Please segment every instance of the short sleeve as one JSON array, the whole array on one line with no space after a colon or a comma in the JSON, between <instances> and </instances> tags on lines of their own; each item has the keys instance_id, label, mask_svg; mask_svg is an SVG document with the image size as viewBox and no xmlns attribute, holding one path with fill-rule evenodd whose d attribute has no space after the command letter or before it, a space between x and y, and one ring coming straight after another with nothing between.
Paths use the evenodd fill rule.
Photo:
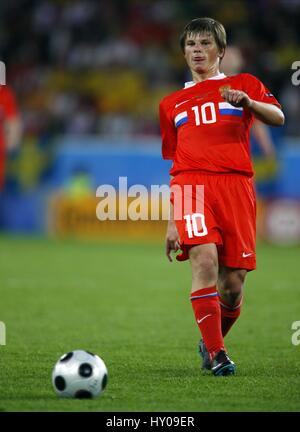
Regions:
<instances>
[{"instance_id":1,"label":"short sleeve","mask_svg":"<svg viewBox=\"0 0 300 432\"><path fill-rule=\"evenodd\" d=\"M166 106L163 100L159 106L160 126L162 141L162 153L163 159L169 159L173 160L175 155L177 143L177 132L174 124L172 120L168 114Z\"/></svg>"},{"instance_id":2,"label":"short sleeve","mask_svg":"<svg viewBox=\"0 0 300 432\"><path fill-rule=\"evenodd\" d=\"M0 86L0 104L4 112L5 117L6 119L10 119L14 118L18 116L18 110L16 100L14 95L11 89L6 85L4 86Z\"/></svg>"},{"instance_id":3,"label":"short sleeve","mask_svg":"<svg viewBox=\"0 0 300 432\"><path fill-rule=\"evenodd\" d=\"M281 108L281 106L279 102L266 86L257 78L250 74L243 74L243 87L250 98L257 101L275 105Z\"/></svg>"}]
</instances>

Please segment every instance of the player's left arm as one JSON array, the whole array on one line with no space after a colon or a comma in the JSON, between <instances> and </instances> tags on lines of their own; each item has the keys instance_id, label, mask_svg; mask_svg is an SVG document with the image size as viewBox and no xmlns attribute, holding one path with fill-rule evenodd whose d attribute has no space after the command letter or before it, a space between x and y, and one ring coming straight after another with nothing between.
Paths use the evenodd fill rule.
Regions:
<instances>
[{"instance_id":1,"label":"player's left arm","mask_svg":"<svg viewBox=\"0 0 300 432\"><path fill-rule=\"evenodd\" d=\"M271 103L267 103L255 100L251 98L246 92L239 90L229 89L231 90L225 90L221 93L224 100L234 106L239 107L247 108L257 119L269 125L274 126L281 126L284 124L285 118L283 113L281 109L277 106Z\"/></svg>"},{"instance_id":2,"label":"player's left arm","mask_svg":"<svg viewBox=\"0 0 300 432\"><path fill-rule=\"evenodd\" d=\"M275 150L275 145L272 138L271 134L267 125L256 119L255 120L252 125L251 131L262 151L265 156L266 157L270 159L274 159L276 151Z\"/></svg>"},{"instance_id":3,"label":"player's left arm","mask_svg":"<svg viewBox=\"0 0 300 432\"><path fill-rule=\"evenodd\" d=\"M6 146L8 151L12 151L16 149L19 145L21 140L22 132L22 124L19 116L15 116L6 120L5 124L5 128Z\"/></svg>"}]
</instances>

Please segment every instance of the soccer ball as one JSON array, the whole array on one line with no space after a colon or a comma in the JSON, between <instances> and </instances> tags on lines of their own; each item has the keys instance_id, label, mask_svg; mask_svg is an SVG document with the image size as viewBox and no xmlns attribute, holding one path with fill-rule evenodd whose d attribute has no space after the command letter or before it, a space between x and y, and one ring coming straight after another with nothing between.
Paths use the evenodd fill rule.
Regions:
<instances>
[{"instance_id":1,"label":"soccer ball","mask_svg":"<svg viewBox=\"0 0 300 432\"><path fill-rule=\"evenodd\" d=\"M65 354L59 359L54 368L52 374L52 381L54 389L58 396L62 397L77 398L94 398L100 395L104 390L107 384L108 374L106 366L102 359L98 356L89 352L81 350L75 350Z\"/></svg>"}]
</instances>

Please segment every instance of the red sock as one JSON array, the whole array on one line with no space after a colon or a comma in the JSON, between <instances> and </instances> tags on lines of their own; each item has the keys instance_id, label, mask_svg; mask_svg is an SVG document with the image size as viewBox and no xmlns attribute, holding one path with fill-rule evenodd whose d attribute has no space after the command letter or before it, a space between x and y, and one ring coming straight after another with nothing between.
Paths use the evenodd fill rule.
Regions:
<instances>
[{"instance_id":1,"label":"red sock","mask_svg":"<svg viewBox=\"0 0 300 432\"><path fill-rule=\"evenodd\" d=\"M222 333L223 337L225 337L234 323L238 318L240 314L241 310L242 300L242 298L238 305L232 308L227 304L224 301L224 300L219 297L219 301L221 310L221 323Z\"/></svg>"},{"instance_id":2,"label":"red sock","mask_svg":"<svg viewBox=\"0 0 300 432\"><path fill-rule=\"evenodd\" d=\"M219 350L224 349L224 342L221 330L221 314L217 290L215 285L213 287L201 289L192 293L190 298L192 303L192 305L197 323L202 335L204 343L212 358Z\"/></svg>"}]
</instances>

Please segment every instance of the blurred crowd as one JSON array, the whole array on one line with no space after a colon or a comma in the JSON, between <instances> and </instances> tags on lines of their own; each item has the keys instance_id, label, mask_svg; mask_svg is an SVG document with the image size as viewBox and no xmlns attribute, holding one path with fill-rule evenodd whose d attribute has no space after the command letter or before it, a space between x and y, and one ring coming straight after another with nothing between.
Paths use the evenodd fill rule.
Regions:
<instances>
[{"instance_id":1,"label":"blurred crowd","mask_svg":"<svg viewBox=\"0 0 300 432\"><path fill-rule=\"evenodd\" d=\"M281 101L287 118L286 134L300 137L300 86L292 86L291 79L293 62L300 59L300 0L230 0L221 2L216 0L10 0L0 4L0 59L7 64L7 81L16 92L22 114L25 136L51 137L63 134L101 134L117 136L154 135L159 133L157 110L159 100L167 93L182 87L183 82L190 79L179 45L179 36L185 24L194 17L207 16L213 17L223 23L227 31L229 44L239 48L243 56L243 71L255 74L264 82Z\"/></svg>"}]
</instances>

